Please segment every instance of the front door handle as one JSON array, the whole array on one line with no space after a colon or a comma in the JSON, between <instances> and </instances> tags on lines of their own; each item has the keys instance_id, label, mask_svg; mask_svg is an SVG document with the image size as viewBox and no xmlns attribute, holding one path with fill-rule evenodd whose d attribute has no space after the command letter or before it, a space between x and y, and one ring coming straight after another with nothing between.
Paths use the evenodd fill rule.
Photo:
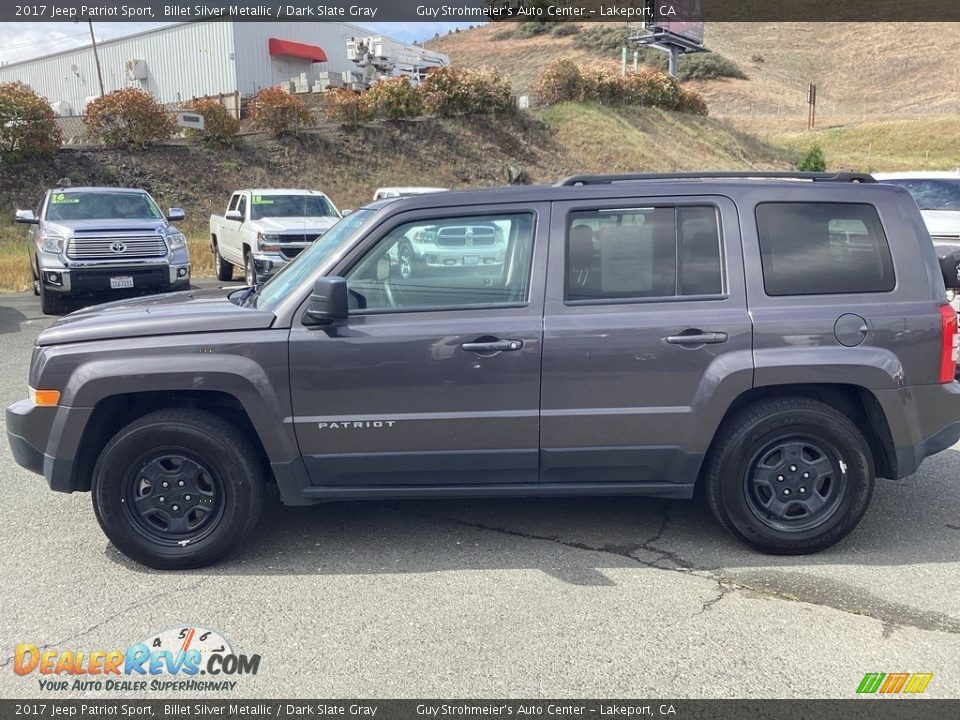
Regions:
<instances>
[{"instance_id":1,"label":"front door handle","mask_svg":"<svg viewBox=\"0 0 960 720\"><path fill-rule=\"evenodd\" d=\"M666 342L671 344L686 345L718 344L726 342L728 338L727 333L721 332L691 332L665 337Z\"/></svg>"},{"instance_id":2,"label":"front door handle","mask_svg":"<svg viewBox=\"0 0 960 720\"><path fill-rule=\"evenodd\" d=\"M508 339L491 341L463 343L461 347L464 351L482 353L517 351L523 348L523 341L518 339Z\"/></svg>"}]
</instances>

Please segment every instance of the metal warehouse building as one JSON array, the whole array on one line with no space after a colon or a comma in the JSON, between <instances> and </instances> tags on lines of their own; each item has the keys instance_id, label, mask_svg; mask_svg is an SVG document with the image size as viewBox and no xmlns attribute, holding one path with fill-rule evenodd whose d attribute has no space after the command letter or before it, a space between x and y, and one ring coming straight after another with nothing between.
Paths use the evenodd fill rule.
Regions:
<instances>
[{"instance_id":1,"label":"metal warehouse building","mask_svg":"<svg viewBox=\"0 0 960 720\"><path fill-rule=\"evenodd\" d=\"M162 103L176 103L198 97L235 94L248 97L264 87L283 83L303 73L313 76L322 71L341 72L358 69L347 57L346 37L371 37L371 31L349 23L237 22L219 22L183 23L97 43L105 93L127 87L137 87L149 92ZM100 94L93 48L86 46L0 67L0 82L22 81L49 100L59 114L65 116L82 114L86 103Z\"/></svg>"}]
</instances>

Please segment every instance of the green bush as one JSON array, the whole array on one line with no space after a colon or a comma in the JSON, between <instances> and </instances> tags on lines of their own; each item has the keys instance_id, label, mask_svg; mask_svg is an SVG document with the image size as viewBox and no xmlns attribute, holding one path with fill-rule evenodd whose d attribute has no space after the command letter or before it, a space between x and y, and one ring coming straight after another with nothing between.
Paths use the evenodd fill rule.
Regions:
<instances>
[{"instance_id":1,"label":"green bush","mask_svg":"<svg viewBox=\"0 0 960 720\"><path fill-rule=\"evenodd\" d=\"M708 111L705 99L695 89L682 87L678 80L654 68L646 67L623 76L608 67L600 66L580 67L568 59L560 59L546 66L537 77L533 85L533 93L540 104L550 104L575 100L591 101L614 105L635 105L660 108L707 116Z\"/></svg>"},{"instance_id":2,"label":"green bush","mask_svg":"<svg viewBox=\"0 0 960 720\"><path fill-rule=\"evenodd\" d=\"M359 94L347 88L333 88L325 91L322 96L322 113L327 119L347 125L354 125L360 122L371 120L376 116L372 104L367 98L369 93Z\"/></svg>"},{"instance_id":3,"label":"green bush","mask_svg":"<svg viewBox=\"0 0 960 720\"><path fill-rule=\"evenodd\" d=\"M619 56L622 48L626 45L628 30L624 25L599 23L582 30L577 35L573 42L575 48L592 51L604 56L614 55Z\"/></svg>"},{"instance_id":4,"label":"green bush","mask_svg":"<svg viewBox=\"0 0 960 720\"><path fill-rule=\"evenodd\" d=\"M87 105L84 121L90 136L103 144L131 148L142 148L169 139L176 130L176 123L173 116L149 93L133 88L127 88L108 93L97 98Z\"/></svg>"},{"instance_id":5,"label":"green bush","mask_svg":"<svg viewBox=\"0 0 960 720\"><path fill-rule=\"evenodd\" d=\"M393 120L416 117L423 113L423 101L421 96L406 78L402 77L384 79L374 84L364 96L365 101L369 103L372 112L376 117Z\"/></svg>"},{"instance_id":6,"label":"green bush","mask_svg":"<svg viewBox=\"0 0 960 720\"><path fill-rule=\"evenodd\" d=\"M214 99L195 99L186 104L186 108L191 111L204 116L204 130L187 129L187 135L198 138L201 143L213 145L223 145L228 144L234 140L240 131L240 121L223 105Z\"/></svg>"},{"instance_id":7,"label":"green bush","mask_svg":"<svg viewBox=\"0 0 960 720\"><path fill-rule=\"evenodd\" d=\"M553 27L554 23L537 22L532 21L530 22L516 22L510 23L511 27L494 35L493 40L526 39L550 33Z\"/></svg>"},{"instance_id":8,"label":"green bush","mask_svg":"<svg viewBox=\"0 0 960 720\"><path fill-rule=\"evenodd\" d=\"M532 86L532 92L538 103L543 104L551 104L574 100L583 99L583 80L580 69L576 63L568 58L560 58L545 66L538 74Z\"/></svg>"},{"instance_id":9,"label":"green bush","mask_svg":"<svg viewBox=\"0 0 960 720\"><path fill-rule=\"evenodd\" d=\"M826 159L822 149L818 144L814 144L807 152L798 164L798 170L805 172L825 172L827 169Z\"/></svg>"},{"instance_id":10,"label":"green bush","mask_svg":"<svg viewBox=\"0 0 960 720\"><path fill-rule=\"evenodd\" d=\"M495 69L489 68L468 69L445 67L429 73L419 88L419 94L422 99L424 108L427 112L445 117L475 114L497 114L509 112L513 107L511 84Z\"/></svg>"},{"instance_id":11,"label":"green bush","mask_svg":"<svg viewBox=\"0 0 960 720\"><path fill-rule=\"evenodd\" d=\"M565 37L578 35L581 29L579 25L573 22L556 22L550 31L550 35L553 37Z\"/></svg>"},{"instance_id":12,"label":"green bush","mask_svg":"<svg viewBox=\"0 0 960 720\"><path fill-rule=\"evenodd\" d=\"M302 100L298 97L286 92L278 87L267 87L259 91L249 105L255 127L269 131L277 135L283 135L296 132L300 127L313 125L313 117Z\"/></svg>"},{"instance_id":13,"label":"green bush","mask_svg":"<svg viewBox=\"0 0 960 720\"><path fill-rule=\"evenodd\" d=\"M53 155L60 146L62 138L54 113L48 101L20 82L0 83L0 162L13 162L21 159Z\"/></svg>"}]
</instances>

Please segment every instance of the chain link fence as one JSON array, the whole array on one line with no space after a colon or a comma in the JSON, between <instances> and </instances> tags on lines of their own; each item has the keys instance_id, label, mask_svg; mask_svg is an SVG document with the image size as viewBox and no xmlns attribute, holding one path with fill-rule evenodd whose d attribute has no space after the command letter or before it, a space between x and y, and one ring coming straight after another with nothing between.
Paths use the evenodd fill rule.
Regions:
<instances>
[{"instance_id":1,"label":"chain link fence","mask_svg":"<svg viewBox=\"0 0 960 720\"><path fill-rule=\"evenodd\" d=\"M230 114L239 121L237 136L243 136L281 132L295 133L316 132L342 125L354 125L373 119L368 106L361 102L358 95L356 102L349 102L341 98L334 100L313 99L303 107L293 106L282 106L262 108L259 114L270 119L258 121L246 107ZM82 115L57 117L55 121L62 137L62 147L93 147L100 144L91 133L87 117ZM176 128L170 141L194 141L202 138L205 131L178 122L183 114L194 115L200 114L187 107L165 109L166 114Z\"/></svg>"}]
</instances>

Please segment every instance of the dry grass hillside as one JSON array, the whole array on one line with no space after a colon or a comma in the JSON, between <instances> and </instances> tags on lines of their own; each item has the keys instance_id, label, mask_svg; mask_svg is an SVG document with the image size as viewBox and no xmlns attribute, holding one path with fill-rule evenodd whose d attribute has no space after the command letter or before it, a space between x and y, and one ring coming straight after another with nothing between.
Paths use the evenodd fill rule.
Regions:
<instances>
[{"instance_id":1,"label":"dry grass hillside","mask_svg":"<svg viewBox=\"0 0 960 720\"><path fill-rule=\"evenodd\" d=\"M706 46L737 63L748 76L746 80L721 80L697 83L707 96L712 114L719 116L805 114L806 84L817 82L821 118L828 123L831 117L876 117L880 115L941 114L960 113L960 80L955 59L960 55L960 23L714 23L706 25ZM491 65L500 68L520 91L527 87L542 67L557 57L565 55L584 63L603 58L615 63L615 57L575 47L576 36L556 37L545 35L523 39L493 40L506 25L500 22L448 35L431 42L430 46L449 54L454 63L463 66Z\"/></svg>"}]
</instances>

